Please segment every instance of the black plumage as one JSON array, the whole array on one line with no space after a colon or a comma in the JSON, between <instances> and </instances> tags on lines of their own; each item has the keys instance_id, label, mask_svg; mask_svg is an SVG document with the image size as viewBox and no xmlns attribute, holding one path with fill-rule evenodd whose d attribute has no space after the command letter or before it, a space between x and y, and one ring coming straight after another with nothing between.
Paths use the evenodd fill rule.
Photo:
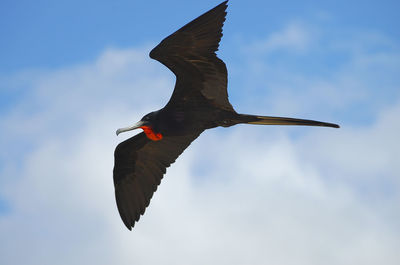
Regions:
<instances>
[{"instance_id":1,"label":"black plumage","mask_svg":"<svg viewBox=\"0 0 400 265\"><path fill-rule=\"evenodd\" d=\"M159 61L171 70L176 76L176 83L172 96L165 107L157 111L145 115L136 125L118 130L117 133L140 128L145 131L119 144L115 150L114 181L116 201L120 215L126 227L130 230L144 213L166 170L177 158L204 130L220 126L228 127L241 123L269 125L301 125L335 127L339 128L336 124L300 119L239 114L234 110L228 99L227 86L227 70L224 62L216 56L222 34L222 27L226 17L227 0L186 25L166 38L150 52L150 57Z\"/></svg>"}]
</instances>

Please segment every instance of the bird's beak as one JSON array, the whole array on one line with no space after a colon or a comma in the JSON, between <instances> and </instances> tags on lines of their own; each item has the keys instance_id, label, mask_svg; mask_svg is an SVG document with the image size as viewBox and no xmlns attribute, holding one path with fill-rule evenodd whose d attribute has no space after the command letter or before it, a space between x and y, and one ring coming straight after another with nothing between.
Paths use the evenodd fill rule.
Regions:
<instances>
[{"instance_id":1,"label":"bird's beak","mask_svg":"<svg viewBox=\"0 0 400 265\"><path fill-rule=\"evenodd\" d=\"M129 131L140 128L140 127L145 125L145 122L141 121L138 122L132 126L118 129L116 132L117 136L118 135L123 132Z\"/></svg>"}]
</instances>

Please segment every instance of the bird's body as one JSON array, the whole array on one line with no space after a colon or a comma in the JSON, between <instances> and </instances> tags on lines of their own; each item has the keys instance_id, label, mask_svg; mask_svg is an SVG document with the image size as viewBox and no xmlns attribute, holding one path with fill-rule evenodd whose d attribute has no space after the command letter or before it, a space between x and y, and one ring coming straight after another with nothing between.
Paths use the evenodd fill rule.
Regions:
<instances>
[{"instance_id":1,"label":"bird's body","mask_svg":"<svg viewBox=\"0 0 400 265\"><path fill-rule=\"evenodd\" d=\"M225 64L216 55L222 34L222 28L226 13L227 0L186 25L166 38L150 52L150 57L159 61L169 68L177 77L174 91L169 101L164 108L147 114L136 124L130 127L119 129L116 133L142 128L144 132L136 135L118 145L115 151L114 180L116 199L119 212L123 221L127 228L131 229L145 211L166 170L187 147L205 130L220 126L229 127L240 123L270 125L301 125L335 127L340 127L334 124L309 120L289 118L238 114L229 103L227 89L227 72Z\"/></svg>"}]
</instances>

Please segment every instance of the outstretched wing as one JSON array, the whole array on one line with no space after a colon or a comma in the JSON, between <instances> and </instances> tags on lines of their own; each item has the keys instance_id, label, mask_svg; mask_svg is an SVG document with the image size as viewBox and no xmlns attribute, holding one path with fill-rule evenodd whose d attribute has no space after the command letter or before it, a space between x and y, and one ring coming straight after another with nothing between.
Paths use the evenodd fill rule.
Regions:
<instances>
[{"instance_id":1,"label":"outstretched wing","mask_svg":"<svg viewBox=\"0 0 400 265\"><path fill-rule=\"evenodd\" d=\"M220 40L222 36L222 29L226 14L227 0L219 5L197 18L166 38L150 52L150 57L157 60L169 68L175 74L177 78L173 94L168 104L170 105L179 104L185 104L186 101L193 106L197 101L206 99L218 107L229 110L234 110L228 100L227 85L227 71L224 62L217 57L215 53L218 49Z\"/></svg>"},{"instance_id":2,"label":"outstretched wing","mask_svg":"<svg viewBox=\"0 0 400 265\"><path fill-rule=\"evenodd\" d=\"M116 147L114 155L115 157L115 163L113 173L116 199L118 210L123 221L126 226L130 230L143 214L159 184L166 170L176 159L190 144L194 140L199 136L201 132L195 134L182 136L165 136L161 141L152 141L147 138L143 132L121 143Z\"/></svg>"}]
</instances>

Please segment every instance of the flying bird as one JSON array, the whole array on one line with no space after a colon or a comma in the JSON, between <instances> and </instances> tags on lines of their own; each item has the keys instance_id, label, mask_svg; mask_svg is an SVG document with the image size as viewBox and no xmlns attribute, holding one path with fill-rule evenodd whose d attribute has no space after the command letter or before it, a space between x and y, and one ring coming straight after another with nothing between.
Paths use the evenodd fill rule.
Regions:
<instances>
[{"instance_id":1,"label":"flying bird","mask_svg":"<svg viewBox=\"0 0 400 265\"><path fill-rule=\"evenodd\" d=\"M227 71L225 63L216 56L222 34L222 29L225 19L228 0L220 4L184 26L160 42L150 53L150 57L160 62L170 69L176 76L175 88L169 101L162 109L147 114L138 122L132 126L116 130L116 134L140 128L142 132L122 142L116 147L114 155L115 159L113 174L117 207L123 222L130 231L135 224L144 213L166 170L178 157L204 130L214 128L219 126L228 127L238 124L280 125L297 125L320 126L339 128L336 124L304 119L238 114L228 100L227 85Z\"/></svg>"}]
</instances>

